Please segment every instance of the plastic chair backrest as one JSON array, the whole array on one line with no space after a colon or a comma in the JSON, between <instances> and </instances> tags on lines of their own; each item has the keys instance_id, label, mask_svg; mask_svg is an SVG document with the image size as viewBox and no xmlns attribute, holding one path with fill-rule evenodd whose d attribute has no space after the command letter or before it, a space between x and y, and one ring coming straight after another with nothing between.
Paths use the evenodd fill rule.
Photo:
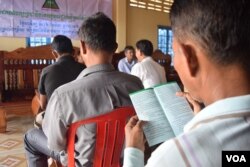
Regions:
<instances>
[{"instance_id":1,"label":"plastic chair backrest","mask_svg":"<svg viewBox=\"0 0 250 167\"><path fill-rule=\"evenodd\" d=\"M77 128L82 125L92 123L96 123L96 140L95 151L93 161L93 167L120 167L120 157L122 149L123 149L125 134L124 130L126 123L131 116L135 115L134 107L122 107L113 110L110 112L103 115L98 116L80 121L77 122L70 125L67 136L68 142L67 146L68 158L68 167L75 167L74 151L75 149L75 139Z\"/></svg>"}]
</instances>

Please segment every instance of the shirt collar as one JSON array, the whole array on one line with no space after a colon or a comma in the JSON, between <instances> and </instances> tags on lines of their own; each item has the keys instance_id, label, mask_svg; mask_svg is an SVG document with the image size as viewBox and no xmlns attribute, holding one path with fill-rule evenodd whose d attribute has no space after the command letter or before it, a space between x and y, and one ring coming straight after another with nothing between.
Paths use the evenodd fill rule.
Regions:
<instances>
[{"instance_id":1,"label":"shirt collar","mask_svg":"<svg viewBox=\"0 0 250 167\"><path fill-rule=\"evenodd\" d=\"M73 56L69 54L67 55L65 55L58 58L57 62L65 61L66 60L73 59Z\"/></svg>"},{"instance_id":2,"label":"shirt collar","mask_svg":"<svg viewBox=\"0 0 250 167\"><path fill-rule=\"evenodd\" d=\"M114 65L108 64L99 64L97 65L91 66L86 68L81 72L77 78L77 79L80 78L90 75L90 74L102 71L113 71L115 70L113 66Z\"/></svg>"},{"instance_id":3,"label":"shirt collar","mask_svg":"<svg viewBox=\"0 0 250 167\"><path fill-rule=\"evenodd\" d=\"M133 58L131 63L129 63L127 57L125 57L125 62L129 64L134 64L135 62L135 58L134 60Z\"/></svg>"},{"instance_id":4,"label":"shirt collar","mask_svg":"<svg viewBox=\"0 0 250 167\"><path fill-rule=\"evenodd\" d=\"M209 105L199 112L191 121L187 123L184 129L184 131L188 131L192 129L197 126L199 122L206 122L205 120L213 119L214 118L219 116L223 116L238 113L246 113L250 114L250 95L243 95L245 96L240 96L228 98L214 102L214 103Z\"/></svg>"},{"instance_id":5,"label":"shirt collar","mask_svg":"<svg viewBox=\"0 0 250 167\"><path fill-rule=\"evenodd\" d=\"M152 57L150 56L146 56L142 61L142 62L150 60L152 60Z\"/></svg>"},{"instance_id":6,"label":"shirt collar","mask_svg":"<svg viewBox=\"0 0 250 167\"><path fill-rule=\"evenodd\" d=\"M125 62L128 63L128 60L126 56L125 58Z\"/></svg>"}]
</instances>

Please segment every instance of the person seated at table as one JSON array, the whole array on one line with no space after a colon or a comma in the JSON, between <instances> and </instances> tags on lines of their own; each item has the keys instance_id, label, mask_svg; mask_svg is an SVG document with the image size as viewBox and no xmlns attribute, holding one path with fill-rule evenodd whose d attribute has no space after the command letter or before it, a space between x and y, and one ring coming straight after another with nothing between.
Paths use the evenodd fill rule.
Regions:
<instances>
[{"instance_id":1,"label":"person seated at table","mask_svg":"<svg viewBox=\"0 0 250 167\"><path fill-rule=\"evenodd\" d=\"M118 69L120 72L124 72L130 74L131 72L132 67L137 63L137 61L134 54L135 54L135 51L133 47L131 46L126 46L124 50L125 57L120 60L118 64Z\"/></svg>"}]
</instances>

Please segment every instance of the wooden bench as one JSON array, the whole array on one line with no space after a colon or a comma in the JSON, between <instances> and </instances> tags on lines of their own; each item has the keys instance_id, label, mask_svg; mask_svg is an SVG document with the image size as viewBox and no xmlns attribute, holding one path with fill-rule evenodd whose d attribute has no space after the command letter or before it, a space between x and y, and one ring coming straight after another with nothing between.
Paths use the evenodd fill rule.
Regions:
<instances>
[{"instance_id":1,"label":"wooden bench","mask_svg":"<svg viewBox=\"0 0 250 167\"><path fill-rule=\"evenodd\" d=\"M34 47L26 48L20 48L10 52L4 51L0 51L0 132L6 132L6 123L7 125L6 116L7 114L24 115L31 114L35 115L37 113L30 107L33 107L31 102L35 97L35 91L37 88L41 72L43 68L53 63L54 62L54 58L52 54L50 45L43 46ZM123 51L120 53L116 53L113 58L112 63L116 69L118 64L119 60L124 57ZM79 48L74 47L76 55L79 54Z\"/></svg>"},{"instance_id":2,"label":"wooden bench","mask_svg":"<svg viewBox=\"0 0 250 167\"><path fill-rule=\"evenodd\" d=\"M27 48L20 48L15 50L11 52L4 51L0 51L0 132L6 132L6 114L15 114L20 115L31 114L31 101L34 95L38 85L40 74L43 68L51 64L55 61L51 51L50 45L35 47Z\"/></svg>"}]
</instances>

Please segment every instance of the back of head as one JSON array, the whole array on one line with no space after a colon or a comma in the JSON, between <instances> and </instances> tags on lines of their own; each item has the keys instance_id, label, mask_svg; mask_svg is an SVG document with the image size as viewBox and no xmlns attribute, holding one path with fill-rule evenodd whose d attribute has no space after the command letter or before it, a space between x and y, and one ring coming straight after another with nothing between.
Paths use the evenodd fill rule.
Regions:
<instances>
[{"instance_id":1,"label":"back of head","mask_svg":"<svg viewBox=\"0 0 250 167\"><path fill-rule=\"evenodd\" d=\"M97 51L105 51L109 53L114 53L117 47L116 38L116 28L112 20L109 18L104 14L100 12L99 12L85 19L80 28L78 34L80 38L80 40L84 41L92 50Z\"/></svg>"},{"instance_id":2,"label":"back of head","mask_svg":"<svg viewBox=\"0 0 250 167\"><path fill-rule=\"evenodd\" d=\"M181 42L185 41L185 39L191 39L197 42L209 57L211 61L220 65L229 65L236 64L241 66L243 70L250 74L250 21L250 0L175 0L171 9L170 17L174 36Z\"/></svg>"},{"instance_id":3,"label":"back of head","mask_svg":"<svg viewBox=\"0 0 250 167\"><path fill-rule=\"evenodd\" d=\"M151 41L144 39L143 40L139 40L136 44L136 48L142 52L145 56L152 56L153 50L153 43L152 45Z\"/></svg>"},{"instance_id":4,"label":"back of head","mask_svg":"<svg viewBox=\"0 0 250 167\"><path fill-rule=\"evenodd\" d=\"M55 36L53 40L51 45L52 49L59 53L59 54L66 53L71 53L69 54L73 53L74 50L73 47L71 40L67 37L63 35L59 35Z\"/></svg>"}]
</instances>

